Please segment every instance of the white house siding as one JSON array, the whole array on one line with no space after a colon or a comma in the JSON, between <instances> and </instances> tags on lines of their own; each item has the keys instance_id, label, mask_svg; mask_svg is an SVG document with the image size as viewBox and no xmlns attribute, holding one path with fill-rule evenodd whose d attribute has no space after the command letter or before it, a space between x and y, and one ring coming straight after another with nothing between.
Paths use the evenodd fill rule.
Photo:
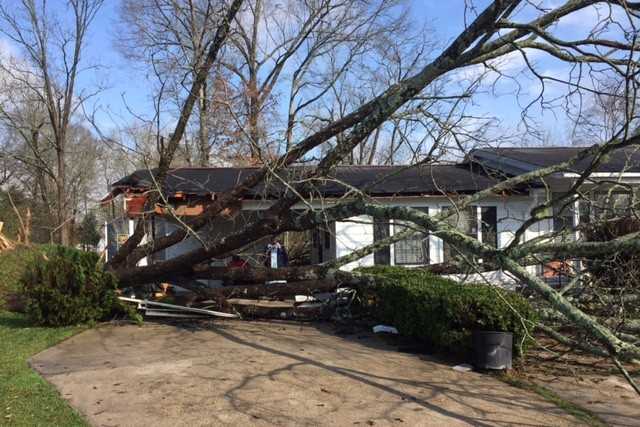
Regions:
<instances>
[{"instance_id":1,"label":"white house siding","mask_svg":"<svg viewBox=\"0 0 640 427\"><path fill-rule=\"evenodd\" d=\"M529 196L514 196L506 198L497 198L484 200L475 204L477 206L495 206L497 210L497 239L499 248L507 246L513 239L517 230L529 216L530 209L538 202ZM361 216L352 218L353 222L336 222L336 254L337 258L351 253L355 250L362 248L373 243L373 226L371 217ZM380 202L395 205L417 207L428 207L430 216L438 214L444 206L450 206L450 201L442 197L426 197L422 198L399 198ZM429 239L430 264L443 263L443 244L442 240L431 235ZM552 221L544 221L531 227L525 233L526 241L552 230ZM348 271L360 266L369 266L374 264L374 259L372 253L358 261L347 264L341 268ZM514 281L502 272L492 272L484 274L486 278L493 282L511 283ZM455 276L456 279L477 281L483 279L479 277L461 277ZM391 265L394 265L394 253L392 245L391 250ZM390 229L390 235L393 235L394 228L392 223ZM531 266L531 272L535 273L536 266Z\"/></svg>"},{"instance_id":2,"label":"white house siding","mask_svg":"<svg viewBox=\"0 0 640 427\"><path fill-rule=\"evenodd\" d=\"M516 280L503 271L488 271L490 272L477 273L464 275L460 274L456 275L444 275L442 276L459 282L468 283L488 283L496 285L501 285L502 287L511 288L516 284Z\"/></svg>"},{"instance_id":3,"label":"white house siding","mask_svg":"<svg viewBox=\"0 0 640 427\"><path fill-rule=\"evenodd\" d=\"M369 245L373 243L373 229L372 218L368 216L350 217L350 221L344 222L337 221L335 224L335 249L337 258L347 255L358 249ZM369 254L361 259L343 266L342 269L350 271L355 268L362 266L370 266L374 264L373 254Z\"/></svg>"},{"instance_id":4,"label":"white house siding","mask_svg":"<svg viewBox=\"0 0 640 427\"><path fill-rule=\"evenodd\" d=\"M233 220L216 219L199 231L199 235L205 240L209 240L226 236L239 229L247 222L254 220L255 210L251 209L241 211ZM202 247L202 242L191 235L180 242L161 251L157 254L156 259L163 260L171 259ZM260 257L264 252L266 242L262 239L253 244L243 248L239 253L246 259L256 262L260 262ZM165 236L181 228L181 225L161 218L155 218L155 232L156 236ZM210 264L220 266L226 265L226 258L211 259Z\"/></svg>"},{"instance_id":5,"label":"white house siding","mask_svg":"<svg viewBox=\"0 0 640 427\"><path fill-rule=\"evenodd\" d=\"M516 196L488 199L474 204L478 206L495 206L497 210L497 240L500 248L507 246L512 240L516 231L529 215L530 210L538 203L537 196L542 198L543 194L528 196ZM373 227L372 218L367 216L358 216L346 221L337 221L331 233L335 236L335 244L330 248L331 258L344 256L373 243ZM424 197L378 199L381 204L415 207L428 207L430 215L438 215L443 207L451 205L450 201L443 197L428 196ZM233 226L228 223L213 228L221 235L227 234L246 219L242 217L252 211L268 208L272 202L244 202L243 207L243 215L235 219ZM162 259L169 259L185 253L200 246L200 241L190 237L178 244L164 250L153 258ZM431 264L443 262L443 244L440 238L429 236L429 255ZM552 231L553 224L550 219L536 224L528 229L525 234L526 241ZM167 235L179 226L170 222L156 219L156 235ZM371 254L361 259L346 265L341 268L349 271L360 266L370 266L374 264L374 256ZM493 282L511 282L510 278L500 272L486 273L485 277ZM390 249L390 264L394 265L395 257L393 244ZM463 277L454 276L460 280L481 280L481 278ZM394 230L393 221L391 221L389 234L393 236ZM536 266L531 266L530 271L535 274Z\"/></svg>"},{"instance_id":6,"label":"white house siding","mask_svg":"<svg viewBox=\"0 0 640 427\"><path fill-rule=\"evenodd\" d=\"M198 240L192 237L188 237L180 242L163 250L162 255L163 259L170 259L197 249L202 246ZM156 235L161 236L168 235L182 227L172 222L163 220L158 218L156 221Z\"/></svg>"}]
</instances>

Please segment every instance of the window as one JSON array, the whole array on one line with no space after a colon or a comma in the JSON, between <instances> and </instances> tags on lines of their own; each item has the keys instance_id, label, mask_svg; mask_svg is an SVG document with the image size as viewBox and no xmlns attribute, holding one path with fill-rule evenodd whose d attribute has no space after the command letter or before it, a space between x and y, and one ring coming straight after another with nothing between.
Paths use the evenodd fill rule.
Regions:
<instances>
[{"instance_id":1,"label":"window","mask_svg":"<svg viewBox=\"0 0 640 427\"><path fill-rule=\"evenodd\" d=\"M484 243L494 247L498 247L497 230L497 208L494 206L471 206L462 210L456 210L448 220L449 224L455 227L467 235L474 238L479 239ZM445 242L443 245L443 263L451 263L455 261L457 257L457 251L452 246ZM448 206L441 209L445 212L456 209L453 207Z\"/></svg>"},{"instance_id":2,"label":"window","mask_svg":"<svg viewBox=\"0 0 640 427\"><path fill-rule=\"evenodd\" d=\"M565 228L572 229L581 224L588 224L594 221L605 220L627 216L633 213L637 207L637 203L638 194L614 188L608 192L592 192L580 198L576 203L578 203L578 224L575 223L575 204L571 203L562 211L562 205L554 208L554 231L557 232Z\"/></svg>"},{"instance_id":3,"label":"window","mask_svg":"<svg viewBox=\"0 0 640 427\"><path fill-rule=\"evenodd\" d=\"M332 244L334 233L334 223L332 222L316 226L313 230L311 235L312 241L312 246L313 250L316 255L316 259L315 262L322 263L335 258L334 246Z\"/></svg>"},{"instance_id":4,"label":"window","mask_svg":"<svg viewBox=\"0 0 640 427\"><path fill-rule=\"evenodd\" d=\"M410 237L394 244L394 261L396 265L423 265L429 263L429 243L428 234L424 233L416 233ZM394 224L394 234L405 231L409 228L415 228L415 225L396 221ZM428 214L428 208L423 207L421 208L414 208Z\"/></svg>"},{"instance_id":5,"label":"window","mask_svg":"<svg viewBox=\"0 0 640 427\"><path fill-rule=\"evenodd\" d=\"M445 212L452 211L453 209L454 213L446 220L451 226L455 227L464 233L472 237L477 238L478 233L477 222L477 210L475 206L472 206L462 210L458 210L453 207L448 206L441 209ZM451 263L457 258L457 250L449 244L443 241L443 263Z\"/></svg>"},{"instance_id":6,"label":"window","mask_svg":"<svg viewBox=\"0 0 640 427\"><path fill-rule=\"evenodd\" d=\"M569 200L553 206L553 224L554 232L558 232L570 230L574 230L574 201Z\"/></svg>"},{"instance_id":7,"label":"window","mask_svg":"<svg viewBox=\"0 0 640 427\"><path fill-rule=\"evenodd\" d=\"M321 229L317 226L312 230L312 247L316 252L317 257L316 260L317 263L322 263L323 261L323 254L322 247L320 243L321 239L320 238Z\"/></svg>"},{"instance_id":8,"label":"window","mask_svg":"<svg viewBox=\"0 0 640 427\"><path fill-rule=\"evenodd\" d=\"M594 202L594 217L597 219L609 219L627 216L632 213L634 205L633 195L629 192L615 191L611 191L607 193L595 193L593 198Z\"/></svg>"},{"instance_id":9,"label":"window","mask_svg":"<svg viewBox=\"0 0 640 427\"><path fill-rule=\"evenodd\" d=\"M480 227L482 242L486 244L495 248L499 247L498 246L497 241L497 209L494 205L489 207L480 207L481 211L481 227Z\"/></svg>"},{"instance_id":10,"label":"window","mask_svg":"<svg viewBox=\"0 0 640 427\"><path fill-rule=\"evenodd\" d=\"M588 201L586 200L581 199L578 201L579 217L579 223L577 224L589 224L591 221L591 207Z\"/></svg>"},{"instance_id":11,"label":"window","mask_svg":"<svg viewBox=\"0 0 640 427\"><path fill-rule=\"evenodd\" d=\"M385 239L389 237L390 233L390 223L388 219L381 219L375 218L373 224L373 237L374 243L378 242ZM374 265L390 265L390 246L388 245L384 247L377 250L374 254Z\"/></svg>"}]
</instances>

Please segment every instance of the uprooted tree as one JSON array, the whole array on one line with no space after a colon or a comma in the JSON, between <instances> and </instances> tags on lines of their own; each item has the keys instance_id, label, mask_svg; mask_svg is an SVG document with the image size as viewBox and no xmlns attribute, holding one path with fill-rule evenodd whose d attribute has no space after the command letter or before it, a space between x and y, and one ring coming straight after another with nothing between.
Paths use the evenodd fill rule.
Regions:
<instances>
[{"instance_id":1,"label":"uprooted tree","mask_svg":"<svg viewBox=\"0 0 640 427\"><path fill-rule=\"evenodd\" d=\"M492 2L481 10L469 6L468 15L473 17L453 40L409 74L335 120L316 120L303 131L285 134L282 154L263 153L257 140L250 150L264 165L226 192L218 195L205 206L202 214L186 220L175 218L181 227L168 235L152 238L145 216L138 220L135 230L108 265L124 286L181 278L235 277L237 270L208 267L209 259L222 257L264 237L290 231L308 230L322 224L363 215L400 221L411 226L404 231L331 262L311 267L294 267L275 270L256 269L249 273L256 283L279 278L303 282L280 289L282 293L332 289L344 285L375 285L373 278L339 270L341 266L416 233L427 233L441 239L459 255L456 259L460 271L481 272L490 269L504 271L543 302L545 317L574 327L590 339L578 342L545 325L545 331L565 344L612 358L625 374L620 361L640 360L636 322L592 311L569 291L589 280L587 260L569 274L570 282L560 290L554 289L526 266L556 259L597 260L614 253L624 257L640 250L637 230L596 240L570 238L576 231L560 228L540 238L524 240L527 229L571 209L576 199L586 200L595 207L605 208L610 203L595 196L584 188L600 188L611 193L628 192L630 213L637 202L632 189L614 178L597 180L591 175L615 152L640 146L636 115L637 65L637 31L640 3L623 1L569 0L561 4L537 5L527 1L505 0ZM346 196L328 203L317 203L316 186L335 179L335 169L387 122L400 119L402 113L419 111L429 137L423 145L415 147L410 166L435 164L453 153L464 154L472 147L493 142L484 129L472 127L481 119L465 112L467 101L482 92L483 79L513 79L508 66L515 59L521 62L537 86L538 94L522 107L523 124L530 134L537 125L530 115L535 107L542 111L560 108L577 123L587 123L581 136L594 143L566 161L515 176L506 176L488 188L470 195L445 194L454 208L432 216L412 208L383 204L367 196L367 189L350 188ZM166 205L166 180L205 82L221 59L227 42L238 34L237 24L252 6L253 0L235 0L227 2L209 2L217 11L215 25L205 26L211 32L206 50L195 65L172 133L157 140L159 161L152 167L155 187L148 192L144 212L154 212L157 205ZM538 200L509 243L498 248L469 236L458 228L452 218L484 198L508 193L520 186L546 182L558 174L573 174L572 184L559 193L549 193ZM197 232L240 206L246 194L275 181L283 190L254 221L224 237L204 239ZM171 259L141 266L138 261L197 235L200 247ZM579 37L567 37L563 24L592 10L597 11L595 25ZM537 63L544 56L565 65L565 74L546 74ZM308 166L292 178L287 168L306 160ZM192 291L206 295L232 293L234 289L219 291L193 287ZM249 295L269 293L264 285L245 287ZM582 110L578 102L587 96L595 100L590 111ZM325 8L330 19L333 0L318 0L318 10ZM464 86L451 84L466 74L472 75ZM624 298L638 298L639 290L636 285ZM618 301L612 307L617 314L627 306ZM552 93L552 85L561 85L565 94ZM291 135L300 134L298 142L291 142ZM598 111L608 114L600 121ZM172 215L171 209L164 209L165 215ZM244 136L252 139L253 130ZM618 298L609 294L602 298Z\"/></svg>"}]
</instances>

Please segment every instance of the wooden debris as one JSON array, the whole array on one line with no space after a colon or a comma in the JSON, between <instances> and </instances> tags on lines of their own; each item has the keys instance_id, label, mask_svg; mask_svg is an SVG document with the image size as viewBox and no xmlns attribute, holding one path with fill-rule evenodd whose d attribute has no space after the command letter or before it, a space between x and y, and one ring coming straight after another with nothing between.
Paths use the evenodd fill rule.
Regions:
<instances>
[{"instance_id":1,"label":"wooden debris","mask_svg":"<svg viewBox=\"0 0 640 427\"><path fill-rule=\"evenodd\" d=\"M151 313L154 316L185 317L184 314L196 314L219 317L230 318L238 318L239 316L235 314L221 312L210 310L164 303L143 299L129 298L120 296L118 300L137 304L137 308L143 312Z\"/></svg>"},{"instance_id":2,"label":"wooden debris","mask_svg":"<svg viewBox=\"0 0 640 427\"><path fill-rule=\"evenodd\" d=\"M2 234L2 230L4 223L0 221L0 252L6 250L10 250L15 248L15 244L10 240Z\"/></svg>"},{"instance_id":3,"label":"wooden debris","mask_svg":"<svg viewBox=\"0 0 640 427\"><path fill-rule=\"evenodd\" d=\"M235 311L241 314L243 318L277 319L286 320L311 320L328 319L332 313L329 307L323 304L310 304L306 303L301 305L296 304L293 300L283 301L274 301L253 299L231 298L226 301Z\"/></svg>"}]
</instances>

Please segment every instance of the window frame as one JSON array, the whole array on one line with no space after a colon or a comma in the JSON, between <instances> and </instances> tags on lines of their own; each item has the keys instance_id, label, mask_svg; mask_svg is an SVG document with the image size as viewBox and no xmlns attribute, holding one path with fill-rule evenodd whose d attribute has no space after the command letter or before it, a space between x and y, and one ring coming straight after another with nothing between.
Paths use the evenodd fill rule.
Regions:
<instances>
[{"instance_id":1,"label":"window frame","mask_svg":"<svg viewBox=\"0 0 640 427\"><path fill-rule=\"evenodd\" d=\"M431 260L430 253L431 246L430 243L430 233L421 233L423 238L418 239L419 236L411 239L406 239L393 243L393 253L391 257L393 260L393 265L402 266L418 266L429 265ZM408 241L408 240L415 241L420 241L420 247L423 257L422 262L398 262L399 245ZM393 220L392 224L393 228L393 235L403 231L407 226L401 221ZM411 208L418 210L428 215L430 211L430 206L412 206Z\"/></svg>"},{"instance_id":2,"label":"window frame","mask_svg":"<svg viewBox=\"0 0 640 427\"><path fill-rule=\"evenodd\" d=\"M576 203L579 199L575 198L574 199L564 203L560 206L556 205L551 206L552 212L552 229L553 233L558 233L564 231L574 232L578 224L576 224ZM551 196L555 198L555 195Z\"/></svg>"},{"instance_id":3,"label":"window frame","mask_svg":"<svg viewBox=\"0 0 640 427\"><path fill-rule=\"evenodd\" d=\"M484 231L487 227L483 219L483 209L495 209L495 244L496 248L500 246L499 237L500 237L498 229L499 220L498 215L498 206L490 204L480 204L478 205L471 205L464 209L472 210L469 214L469 219L474 219L474 223L470 228L475 233L464 232L468 236L476 239L483 244L485 239ZM447 243L442 240L441 249L441 257L442 263L446 263L450 261L450 257L446 257L447 251L446 249ZM455 205L440 205L440 213L447 209L455 209Z\"/></svg>"},{"instance_id":4,"label":"window frame","mask_svg":"<svg viewBox=\"0 0 640 427\"><path fill-rule=\"evenodd\" d=\"M372 227L373 225L373 239L374 245L377 241L385 239L391 236L391 221L387 218L373 218ZM391 251L391 245L388 245L375 251L373 255L374 259L374 265L391 265L392 258ZM385 232L380 233L383 229Z\"/></svg>"}]
</instances>

